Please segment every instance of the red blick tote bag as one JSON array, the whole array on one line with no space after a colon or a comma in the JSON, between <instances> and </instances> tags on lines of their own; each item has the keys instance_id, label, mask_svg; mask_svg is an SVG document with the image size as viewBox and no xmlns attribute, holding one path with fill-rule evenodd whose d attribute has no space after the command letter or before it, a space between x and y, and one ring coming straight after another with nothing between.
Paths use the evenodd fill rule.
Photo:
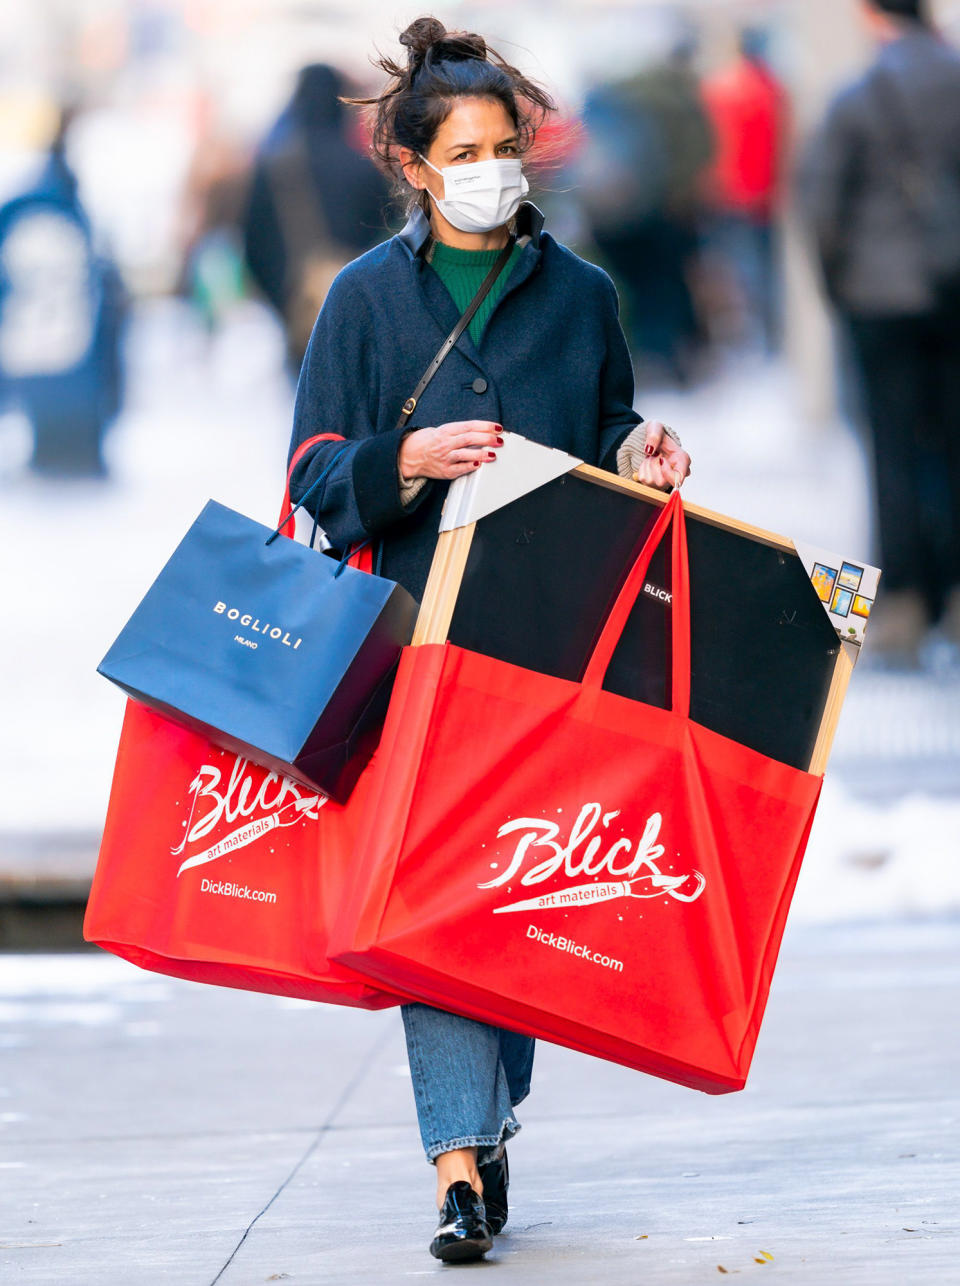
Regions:
<instances>
[{"instance_id":1,"label":"red blick tote bag","mask_svg":"<svg viewBox=\"0 0 960 1286\"><path fill-rule=\"evenodd\" d=\"M370 807L358 884L334 933L333 958L431 1004L549 1040L708 1092L742 1089L753 1053L790 901L823 779L772 760L689 720L690 620L686 535L679 491L665 505L608 617L581 684L550 677L446 644L405 649L383 740L376 798ZM644 581L651 554L672 524L672 710L653 707L602 690L604 674Z\"/></svg>"},{"instance_id":2,"label":"red blick tote bag","mask_svg":"<svg viewBox=\"0 0 960 1286\"><path fill-rule=\"evenodd\" d=\"M357 831L365 810L370 769L362 776L346 805L341 807L314 790L233 753L131 700L126 708L102 843L84 922L84 938L147 969L196 981L368 1008L384 1008L400 1000L327 958L329 931L354 863ZM287 491L279 519L283 522L291 511Z\"/></svg>"},{"instance_id":3,"label":"red blick tote bag","mask_svg":"<svg viewBox=\"0 0 960 1286\"><path fill-rule=\"evenodd\" d=\"M327 959L328 930L348 880L357 830L367 792L363 776L346 806L338 806L307 787L249 761L131 700L127 703L104 834L84 922L84 938L146 969L201 982L375 1009L399 1003L373 984Z\"/></svg>"}]
</instances>

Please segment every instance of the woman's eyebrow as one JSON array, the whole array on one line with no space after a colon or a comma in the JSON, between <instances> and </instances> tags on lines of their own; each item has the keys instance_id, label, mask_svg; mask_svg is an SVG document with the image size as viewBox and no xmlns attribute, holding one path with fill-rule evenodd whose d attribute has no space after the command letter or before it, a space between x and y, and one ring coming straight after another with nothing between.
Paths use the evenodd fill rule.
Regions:
<instances>
[{"instance_id":1,"label":"woman's eyebrow","mask_svg":"<svg viewBox=\"0 0 960 1286\"><path fill-rule=\"evenodd\" d=\"M461 143L449 145L447 151L455 151L471 149L477 149L479 145L474 142L461 142ZM517 135L512 135L496 143L494 147L500 147L509 143L513 143L517 142Z\"/></svg>"}]
</instances>

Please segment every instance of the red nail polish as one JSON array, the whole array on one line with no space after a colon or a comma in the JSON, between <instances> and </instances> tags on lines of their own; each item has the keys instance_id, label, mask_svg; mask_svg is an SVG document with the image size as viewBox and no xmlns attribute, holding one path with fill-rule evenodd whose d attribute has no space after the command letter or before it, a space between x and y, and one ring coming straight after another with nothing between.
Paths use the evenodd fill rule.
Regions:
<instances>
[{"instance_id":1,"label":"red nail polish","mask_svg":"<svg viewBox=\"0 0 960 1286\"><path fill-rule=\"evenodd\" d=\"M498 437L496 440L498 446L500 446L504 445L504 440L502 437Z\"/></svg>"},{"instance_id":2,"label":"red nail polish","mask_svg":"<svg viewBox=\"0 0 960 1286\"><path fill-rule=\"evenodd\" d=\"M503 426L498 424L494 426L495 430L498 434L503 433Z\"/></svg>"},{"instance_id":3,"label":"red nail polish","mask_svg":"<svg viewBox=\"0 0 960 1286\"><path fill-rule=\"evenodd\" d=\"M652 456L654 450L653 446L648 444L644 448L644 452L647 457Z\"/></svg>"},{"instance_id":4,"label":"red nail polish","mask_svg":"<svg viewBox=\"0 0 960 1286\"><path fill-rule=\"evenodd\" d=\"M495 461L497 457L496 458L496 454L492 452L488 454L488 460L491 461Z\"/></svg>"},{"instance_id":5,"label":"red nail polish","mask_svg":"<svg viewBox=\"0 0 960 1286\"><path fill-rule=\"evenodd\" d=\"M472 463L474 468L480 467L479 466L481 462L476 460Z\"/></svg>"}]
</instances>

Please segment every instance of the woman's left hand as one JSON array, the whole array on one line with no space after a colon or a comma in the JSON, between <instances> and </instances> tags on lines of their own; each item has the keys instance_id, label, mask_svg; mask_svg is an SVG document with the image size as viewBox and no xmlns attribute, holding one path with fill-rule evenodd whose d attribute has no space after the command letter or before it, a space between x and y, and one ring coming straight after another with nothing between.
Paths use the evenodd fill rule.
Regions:
<instances>
[{"instance_id":1,"label":"woman's left hand","mask_svg":"<svg viewBox=\"0 0 960 1286\"><path fill-rule=\"evenodd\" d=\"M691 460L689 454L668 435L662 422L652 420L645 423L646 433L644 452L632 459L634 481L662 490L668 490L680 484L691 473Z\"/></svg>"}]
</instances>

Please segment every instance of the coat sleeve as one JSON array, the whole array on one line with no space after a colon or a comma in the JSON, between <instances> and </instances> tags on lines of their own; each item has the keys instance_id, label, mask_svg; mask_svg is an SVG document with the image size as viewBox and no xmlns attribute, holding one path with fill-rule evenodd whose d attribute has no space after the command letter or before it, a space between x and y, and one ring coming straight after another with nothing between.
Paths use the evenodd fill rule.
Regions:
<instances>
[{"instance_id":1,"label":"coat sleeve","mask_svg":"<svg viewBox=\"0 0 960 1286\"><path fill-rule=\"evenodd\" d=\"M617 473L617 451L626 437L644 419L633 409L634 393L634 373L626 339L619 321L619 302L615 286L607 274L602 273L603 295L602 301L605 342L605 355L601 374L600 387L598 465L605 470Z\"/></svg>"},{"instance_id":2,"label":"coat sleeve","mask_svg":"<svg viewBox=\"0 0 960 1286\"><path fill-rule=\"evenodd\" d=\"M415 426L378 432L379 392L375 356L377 339L365 293L355 284L349 265L334 281L315 324L304 359L298 384L288 465L299 445L318 433L336 433L347 441L320 443L306 453L293 472L289 491L295 505L336 457L330 474L304 506L320 523L332 545L342 550L353 544L379 535L417 510L433 487L429 481L415 494L401 493L397 451L404 436Z\"/></svg>"}]
</instances>

